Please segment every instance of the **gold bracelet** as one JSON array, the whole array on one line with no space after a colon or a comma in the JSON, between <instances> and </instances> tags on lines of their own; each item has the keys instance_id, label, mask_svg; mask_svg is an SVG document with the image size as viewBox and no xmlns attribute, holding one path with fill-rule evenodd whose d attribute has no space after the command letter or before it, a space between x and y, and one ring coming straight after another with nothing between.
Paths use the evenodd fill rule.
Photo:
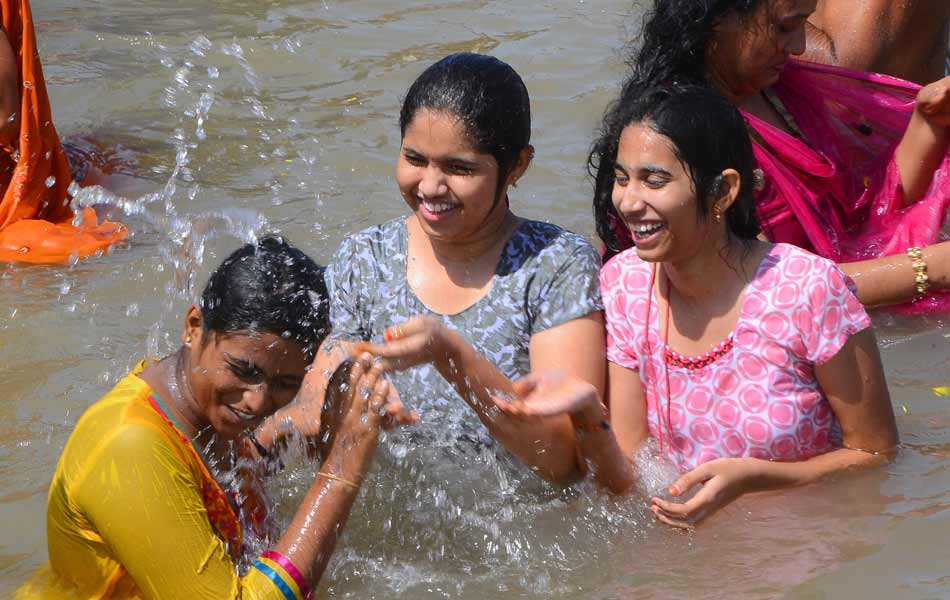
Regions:
<instances>
[{"instance_id":1,"label":"gold bracelet","mask_svg":"<svg viewBox=\"0 0 950 600\"><path fill-rule=\"evenodd\" d=\"M907 249L907 255L913 262L913 267L915 274L915 285L918 298L926 295L929 289L930 285L926 262L922 259L922 251L920 247L912 247Z\"/></svg>"},{"instance_id":2,"label":"gold bracelet","mask_svg":"<svg viewBox=\"0 0 950 600\"><path fill-rule=\"evenodd\" d=\"M316 474L330 480L339 482L354 489L359 489L359 485L353 482L333 474L323 472L319 472Z\"/></svg>"}]
</instances>

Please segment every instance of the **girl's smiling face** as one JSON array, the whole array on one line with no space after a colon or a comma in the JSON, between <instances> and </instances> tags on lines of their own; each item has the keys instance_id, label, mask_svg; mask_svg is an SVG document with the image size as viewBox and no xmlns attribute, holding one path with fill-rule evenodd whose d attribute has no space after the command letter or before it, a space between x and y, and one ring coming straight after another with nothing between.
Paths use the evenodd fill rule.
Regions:
<instances>
[{"instance_id":1,"label":"girl's smiling face","mask_svg":"<svg viewBox=\"0 0 950 600\"><path fill-rule=\"evenodd\" d=\"M695 185L683 162L676 155L671 141L651 128L649 123L636 123L628 126L622 131L615 166L615 181L612 194L612 201L617 213L633 234L637 252L641 259L651 262L677 262L695 255L710 243L725 235L725 230L721 225L717 227L713 218L701 219L698 208Z\"/></svg>"},{"instance_id":2,"label":"girl's smiling face","mask_svg":"<svg viewBox=\"0 0 950 600\"><path fill-rule=\"evenodd\" d=\"M421 109L405 129L397 166L396 179L403 197L413 211L426 234L433 238L449 241L462 241L475 235L487 224L503 220L508 212L507 204L504 200L508 186L517 169L513 169L500 190L498 185L499 173L498 163L492 155L478 152L472 147L468 133L457 117L444 112Z\"/></svg>"}]
</instances>

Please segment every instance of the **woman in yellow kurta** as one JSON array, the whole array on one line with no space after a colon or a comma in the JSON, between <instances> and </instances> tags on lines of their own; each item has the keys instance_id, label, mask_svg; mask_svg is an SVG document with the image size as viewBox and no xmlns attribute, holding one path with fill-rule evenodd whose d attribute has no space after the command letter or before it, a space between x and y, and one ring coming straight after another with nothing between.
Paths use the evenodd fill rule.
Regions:
<instances>
[{"instance_id":1,"label":"woman in yellow kurta","mask_svg":"<svg viewBox=\"0 0 950 600\"><path fill-rule=\"evenodd\" d=\"M305 599L324 568L376 448L382 416L388 408L398 420L409 420L397 402L386 403L388 386L367 355L345 365L330 379L326 403L318 407L292 403L314 352L328 328L325 288L321 269L299 251L279 239L267 238L234 252L211 277L199 305L188 309L181 350L159 362L142 363L83 415L66 445L50 487L48 511L49 568L20 590L18 598L281 599ZM236 567L245 557L244 536L266 520L266 509L257 492L259 470L241 458L272 463L288 432L320 440L321 416L327 437L321 469L291 523L272 550L260 554L242 578Z\"/></svg>"}]
</instances>

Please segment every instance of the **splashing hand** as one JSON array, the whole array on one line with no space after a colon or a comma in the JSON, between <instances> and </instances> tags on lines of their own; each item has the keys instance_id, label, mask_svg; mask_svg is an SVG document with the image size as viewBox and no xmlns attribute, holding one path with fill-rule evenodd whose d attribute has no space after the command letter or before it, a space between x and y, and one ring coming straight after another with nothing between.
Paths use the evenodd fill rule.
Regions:
<instances>
[{"instance_id":1,"label":"splashing hand","mask_svg":"<svg viewBox=\"0 0 950 600\"><path fill-rule=\"evenodd\" d=\"M388 328L384 333L385 344L360 343L356 346L360 352L368 352L377 357L384 359L389 368L404 370L420 364L430 363L447 359L449 346L449 330L437 319L427 316L416 316L404 323Z\"/></svg>"},{"instance_id":2,"label":"splashing hand","mask_svg":"<svg viewBox=\"0 0 950 600\"><path fill-rule=\"evenodd\" d=\"M493 402L504 413L517 418L546 417L567 414L578 420L595 423L603 419L604 410L595 387L584 380L553 370L530 374L514 383L515 398L508 400L493 396Z\"/></svg>"},{"instance_id":3,"label":"splashing hand","mask_svg":"<svg viewBox=\"0 0 950 600\"><path fill-rule=\"evenodd\" d=\"M930 84L920 90L916 99L916 108L930 123L942 127L950 127L950 76Z\"/></svg>"},{"instance_id":4,"label":"splashing hand","mask_svg":"<svg viewBox=\"0 0 950 600\"><path fill-rule=\"evenodd\" d=\"M745 458L722 458L705 463L681 476L669 489L671 495L678 497L686 495L694 486L700 485L701 489L690 499L685 502L675 502L656 497L652 498L650 510L658 520L674 527L687 529L692 528L743 494L754 490L753 481L755 474L754 463Z\"/></svg>"}]
</instances>

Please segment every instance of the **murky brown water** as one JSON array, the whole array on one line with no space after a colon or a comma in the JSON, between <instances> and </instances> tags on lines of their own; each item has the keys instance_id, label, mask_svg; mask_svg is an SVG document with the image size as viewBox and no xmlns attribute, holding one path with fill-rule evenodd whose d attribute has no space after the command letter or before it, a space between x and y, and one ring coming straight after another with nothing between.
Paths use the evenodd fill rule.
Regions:
<instances>
[{"instance_id":1,"label":"murky brown water","mask_svg":"<svg viewBox=\"0 0 950 600\"><path fill-rule=\"evenodd\" d=\"M109 256L62 268L0 266L0 596L5 597L45 559L45 501L47 485L75 419L147 352L163 354L172 347L185 305L219 259L254 232L280 231L325 263L343 235L405 212L393 179L399 100L410 82L428 63L458 49L491 52L510 62L524 75L533 99L537 161L511 200L517 213L593 233L583 161L597 120L621 73L620 50L640 11L627 0L570 1L255 1L150 3L37 0L33 7L58 128L65 134L91 132L107 143L122 143L137 154L146 177L163 193L126 203L132 241ZM950 598L950 398L936 397L931 388L950 385L950 317L897 321L884 316L879 333L905 448L897 461L882 471L779 494L744 499L691 536L653 525L640 499L612 502L586 492L555 493L497 460L484 448L418 453L397 435L386 440L375 484L361 500L321 588L327 598L767 598ZM283 482L286 504L308 480L303 469Z\"/></svg>"}]
</instances>

